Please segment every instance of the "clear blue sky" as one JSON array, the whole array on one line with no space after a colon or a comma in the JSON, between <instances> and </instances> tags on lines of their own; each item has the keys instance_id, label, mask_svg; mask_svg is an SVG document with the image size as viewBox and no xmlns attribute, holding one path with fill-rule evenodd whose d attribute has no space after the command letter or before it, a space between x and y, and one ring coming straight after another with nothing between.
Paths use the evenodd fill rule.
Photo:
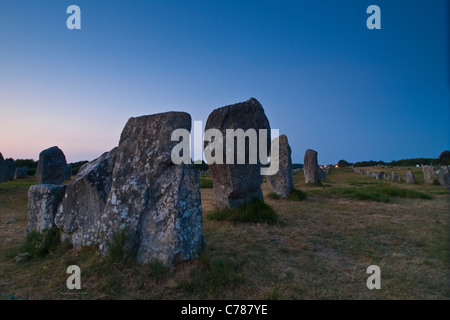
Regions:
<instances>
[{"instance_id":1,"label":"clear blue sky","mask_svg":"<svg viewBox=\"0 0 450 320\"><path fill-rule=\"evenodd\" d=\"M205 121L213 109L255 97L262 103L272 127L287 135L293 150L293 162L303 162L304 150L311 148L319 151L319 163L335 163L342 158L352 162L363 160L390 160L417 157L436 157L450 145L449 42L449 1L360 0L330 1L169 0L151 1L100 0L78 1L53 0L39 1L0 0L0 151L5 157L37 159L41 150L57 144L65 153L68 161L91 160L117 145L121 131L129 117L176 110L189 112L193 119ZM71 3L81 7L82 30L68 30L66 9ZM381 8L381 30L368 30L366 8L374 3Z\"/></svg>"}]
</instances>

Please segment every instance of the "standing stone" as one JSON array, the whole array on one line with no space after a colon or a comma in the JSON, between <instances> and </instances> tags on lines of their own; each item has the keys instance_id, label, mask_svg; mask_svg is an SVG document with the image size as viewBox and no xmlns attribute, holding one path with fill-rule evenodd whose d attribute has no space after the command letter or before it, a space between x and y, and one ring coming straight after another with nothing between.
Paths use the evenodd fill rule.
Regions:
<instances>
[{"instance_id":1,"label":"standing stone","mask_svg":"<svg viewBox=\"0 0 450 320\"><path fill-rule=\"evenodd\" d=\"M318 167L317 171L318 173L318 177L319 181L325 181L326 174L324 170L319 167Z\"/></svg>"},{"instance_id":2,"label":"standing stone","mask_svg":"<svg viewBox=\"0 0 450 320\"><path fill-rule=\"evenodd\" d=\"M64 180L69 180L72 176L72 164L68 164L65 171L65 175Z\"/></svg>"},{"instance_id":3,"label":"standing stone","mask_svg":"<svg viewBox=\"0 0 450 320\"><path fill-rule=\"evenodd\" d=\"M449 168L446 166L442 167L441 166L439 173L439 181L440 185L444 186L448 188L449 174Z\"/></svg>"},{"instance_id":4,"label":"standing stone","mask_svg":"<svg viewBox=\"0 0 450 320\"><path fill-rule=\"evenodd\" d=\"M399 178L397 174L396 174L394 170L391 174L391 181L394 182L399 182Z\"/></svg>"},{"instance_id":5,"label":"standing stone","mask_svg":"<svg viewBox=\"0 0 450 320\"><path fill-rule=\"evenodd\" d=\"M16 171L16 167L13 161L9 159L6 159L5 162L6 168L5 181L10 181L14 180L14 176Z\"/></svg>"},{"instance_id":6,"label":"standing stone","mask_svg":"<svg viewBox=\"0 0 450 320\"><path fill-rule=\"evenodd\" d=\"M28 220L27 233L34 231L41 232L47 229L50 229L54 227L54 219L59 205L64 197L66 186L52 185L34 185L29 188L28 193Z\"/></svg>"},{"instance_id":7,"label":"standing stone","mask_svg":"<svg viewBox=\"0 0 450 320\"><path fill-rule=\"evenodd\" d=\"M424 180L426 184L434 184L435 175L434 168L435 167L427 165L422 167L423 174L424 176Z\"/></svg>"},{"instance_id":8,"label":"standing stone","mask_svg":"<svg viewBox=\"0 0 450 320\"><path fill-rule=\"evenodd\" d=\"M375 180L383 180L385 175L383 174L385 173L377 173L375 178L377 179Z\"/></svg>"},{"instance_id":9,"label":"standing stone","mask_svg":"<svg viewBox=\"0 0 450 320\"><path fill-rule=\"evenodd\" d=\"M261 188L263 177L260 170L263 167L259 160L259 146L258 141L260 143L259 129L267 129L267 151L270 150L271 143L269 122L260 103L256 99L252 98L247 101L227 106L214 110L209 116L204 130L217 129L222 133L223 139L223 164L213 163L209 165L214 187L215 198L217 208L223 208L238 207L242 204L254 198L264 199ZM228 147L231 151L231 142L226 141L226 129L234 130L241 129L245 132L250 129L255 129L257 142L254 146L256 150L256 164L250 164L250 148L249 143L245 143L245 164L237 164L237 143L234 143L234 164L226 163L226 151ZM205 149L214 141L205 141Z\"/></svg>"},{"instance_id":10,"label":"standing stone","mask_svg":"<svg viewBox=\"0 0 450 320\"><path fill-rule=\"evenodd\" d=\"M318 161L318 153L313 150L309 149L305 151L304 162L304 170L305 182L308 183L318 183L319 181L319 177L318 168L319 170Z\"/></svg>"},{"instance_id":11,"label":"standing stone","mask_svg":"<svg viewBox=\"0 0 450 320\"><path fill-rule=\"evenodd\" d=\"M4 181L6 176L6 164L2 154L0 152L0 183Z\"/></svg>"},{"instance_id":12,"label":"standing stone","mask_svg":"<svg viewBox=\"0 0 450 320\"><path fill-rule=\"evenodd\" d=\"M71 240L74 248L78 248L100 243L100 235L102 231L102 227L100 223L107 199L111 189L112 177L117 147L113 150L82 166L78 174L70 183L67 187L66 193L64 198L58 209L55 221L56 226L62 231L62 238Z\"/></svg>"},{"instance_id":13,"label":"standing stone","mask_svg":"<svg viewBox=\"0 0 450 320\"><path fill-rule=\"evenodd\" d=\"M21 168L16 168L15 174L14 176L14 180L21 179L25 179L27 176L28 169L27 166L25 166Z\"/></svg>"},{"instance_id":14,"label":"standing stone","mask_svg":"<svg viewBox=\"0 0 450 320\"><path fill-rule=\"evenodd\" d=\"M102 237L100 248L103 253L107 252L108 245L115 235L124 231L126 235L124 250L135 255L139 263L146 263L155 260L169 266L181 261L195 259L204 245L202 226L202 212L199 174L192 164L175 165L171 158L172 149L181 142L171 140L172 132L177 129L191 130L191 116L183 112L169 112L129 119L121 135L112 176L111 191L107 199L105 209L100 222Z\"/></svg>"},{"instance_id":15,"label":"standing stone","mask_svg":"<svg viewBox=\"0 0 450 320\"><path fill-rule=\"evenodd\" d=\"M56 146L45 150L41 152L39 156L39 160L36 172L37 179L39 184L49 184L60 185L64 181L67 164L65 156L63 152Z\"/></svg>"},{"instance_id":16,"label":"standing stone","mask_svg":"<svg viewBox=\"0 0 450 320\"><path fill-rule=\"evenodd\" d=\"M292 172L291 148L290 147L286 135L282 135L276 138L272 141L272 145L277 139L279 143L279 171L274 175L268 175L267 179L273 190L276 194L282 197L286 197L293 190L294 186Z\"/></svg>"},{"instance_id":17,"label":"standing stone","mask_svg":"<svg viewBox=\"0 0 450 320\"><path fill-rule=\"evenodd\" d=\"M405 177L406 183L411 184L415 184L416 180L415 182L415 177L413 173L411 172L407 172L406 176Z\"/></svg>"},{"instance_id":18,"label":"standing stone","mask_svg":"<svg viewBox=\"0 0 450 320\"><path fill-rule=\"evenodd\" d=\"M371 173L371 177L373 178L377 178L378 173L373 173L375 172Z\"/></svg>"}]
</instances>

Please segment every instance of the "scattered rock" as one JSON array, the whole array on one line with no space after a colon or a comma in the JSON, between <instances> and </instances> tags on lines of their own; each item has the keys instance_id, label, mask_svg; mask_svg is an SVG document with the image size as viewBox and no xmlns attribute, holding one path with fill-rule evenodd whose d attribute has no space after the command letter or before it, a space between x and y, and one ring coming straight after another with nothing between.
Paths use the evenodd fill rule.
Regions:
<instances>
[{"instance_id":1,"label":"scattered rock","mask_svg":"<svg viewBox=\"0 0 450 320\"><path fill-rule=\"evenodd\" d=\"M28 168L25 166L21 168L16 168L15 174L14 176L14 180L21 179L25 179L27 176Z\"/></svg>"},{"instance_id":2,"label":"scattered rock","mask_svg":"<svg viewBox=\"0 0 450 320\"><path fill-rule=\"evenodd\" d=\"M282 197L286 197L293 190L294 186L292 172L291 148L290 147L286 135L282 135L276 138L272 141L272 145L277 139L279 144L279 171L274 175L268 175L267 179L273 190L276 194Z\"/></svg>"},{"instance_id":3,"label":"scattered rock","mask_svg":"<svg viewBox=\"0 0 450 320\"><path fill-rule=\"evenodd\" d=\"M6 164L2 154L0 152L0 183L4 181L6 176Z\"/></svg>"},{"instance_id":4,"label":"scattered rock","mask_svg":"<svg viewBox=\"0 0 450 320\"><path fill-rule=\"evenodd\" d=\"M304 162L304 170L305 182L308 183L318 183L319 181L319 175L318 168L319 170L318 161L318 153L313 150L309 149L305 151Z\"/></svg>"},{"instance_id":5,"label":"scattered rock","mask_svg":"<svg viewBox=\"0 0 450 320\"><path fill-rule=\"evenodd\" d=\"M426 184L434 184L435 174L433 166L425 165L427 166L423 166L422 169L424 176L424 180Z\"/></svg>"},{"instance_id":6,"label":"scattered rock","mask_svg":"<svg viewBox=\"0 0 450 320\"><path fill-rule=\"evenodd\" d=\"M60 185L65 179L65 175L67 164L65 156L63 152L56 146L45 150L41 152L39 156L39 160L36 172L37 179L39 184L47 184Z\"/></svg>"},{"instance_id":7,"label":"scattered rock","mask_svg":"<svg viewBox=\"0 0 450 320\"><path fill-rule=\"evenodd\" d=\"M439 183L447 188L450 188L450 178L449 167L445 166L440 168L439 177Z\"/></svg>"},{"instance_id":8,"label":"scattered rock","mask_svg":"<svg viewBox=\"0 0 450 320\"><path fill-rule=\"evenodd\" d=\"M69 180L72 176L72 164L68 164L65 171L65 175L64 180Z\"/></svg>"},{"instance_id":9,"label":"scattered rock","mask_svg":"<svg viewBox=\"0 0 450 320\"><path fill-rule=\"evenodd\" d=\"M40 185L35 185L30 187L28 193L28 221L27 232L34 231L41 232L46 229L50 229L54 227L54 219L59 205L63 199L66 188L67 186L42 184Z\"/></svg>"},{"instance_id":10,"label":"scattered rock","mask_svg":"<svg viewBox=\"0 0 450 320\"><path fill-rule=\"evenodd\" d=\"M10 181L14 180L15 173L16 171L16 167L13 161L9 159L6 159L5 162L6 168L5 181Z\"/></svg>"},{"instance_id":11,"label":"scattered rock","mask_svg":"<svg viewBox=\"0 0 450 320\"><path fill-rule=\"evenodd\" d=\"M101 217L105 208L107 198L111 190L112 177L117 147L113 150L86 164L81 167L77 175L69 184L62 202L59 206L55 221L56 226L61 230L63 239L67 238L70 239L74 248L78 248L100 243L100 235L102 232Z\"/></svg>"},{"instance_id":12,"label":"scattered rock","mask_svg":"<svg viewBox=\"0 0 450 320\"><path fill-rule=\"evenodd\" d=\"M412 184L416 183L414 174L411 172L407 172L405 177L406 183L411 184Z\"/></svg>"},{"instance_id":13,"label":"scattered rock","mask_svg":"<svg viewBox=\"0 0 450 320\"><path fill-rule=\"evenodd\" d=\"M269 122L260 103L256 99L252 98L247 101L227 106L214 110L209 116L204 130L217 129L223 134L223 164L214 163L208 164L213 181L216 204L217 208L224 208L237 207L245 202L255 198L263 199L261 187L263 177L260 170L263 166L259 160L259 155L256 164L249 164L250 147L246 142L245 151L245 164L237 164L237 142L234 146L234 164L226 163L226 151L231 145L227 142L226 135L226 130L231 129L236 130L241 128L244 132L250 129L256 130L257 140L259 143L259 129L267 129L267 147L269 152L271 143ZM207 148L214 141L205 141L205 148ZM259 147L257 144L257 155Z\"/></svg>"},{"instance_id":14,"label":"scattered rock","mask_svg":"<svg viewBox=\"0 0 450 320\"><path fill-rule=\"evenodd\" d=\"M17 263L21 262L22 261L27 260L30 255L29 253L22 253L20 254L15 257L14 258L14 262Z\"/></svg>"},{"instance_id":15,"label":"scattered rock","mask_svg":"<svg viewBox=\"0 0 450 320\"><path fill-rule=\"evenodd\" d=\"M394 182L399 182L399 178L397 174L393 171L391 174L391 181Z\"/></svg>"}]
</instances>

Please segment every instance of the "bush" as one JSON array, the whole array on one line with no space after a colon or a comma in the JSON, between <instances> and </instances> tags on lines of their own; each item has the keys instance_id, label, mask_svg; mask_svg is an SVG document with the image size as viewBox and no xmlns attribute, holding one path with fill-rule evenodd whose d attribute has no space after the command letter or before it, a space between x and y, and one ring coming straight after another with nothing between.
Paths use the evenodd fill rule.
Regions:
<instances>
[{"instance_id":1,"label":"bush","mask_svg":"<svg viewBox=\"0 0 450 320\"><path fill-rule=\"evenodd\" d=\"M56 249L60 243L60 231L56 228L55 228L45 230L41 233L36 231L32 231L27 234L25 242L21 248L21 251L29 254L22 260L24 261L41 259L48 255L52 251Z\"/></svg>"},{"instance_id":2,"label":"bush","mask_svg":"<svg viewBox=\"0 0 450 320\"><path fill-rule=\"evenodd\" d=\"M201 176L200 181L200 188L213 188L213 184L212 180L207 178L202 178Z\"/></svg>"},{"instance_id":3,"label":"bush","mask_svg":"<svg viewBox=\"0 0 450 320\"><path fill-rule=\"evenodd\" d=\"M228 209L218 209L209 214L208 218L212 220L220 221L241 222L264 223L271 224L276 224L278 217L273 208L268 205L262 200L258 198L255 198L250 201L245 203L238 208Z\"/></svg>"}]
</instances>

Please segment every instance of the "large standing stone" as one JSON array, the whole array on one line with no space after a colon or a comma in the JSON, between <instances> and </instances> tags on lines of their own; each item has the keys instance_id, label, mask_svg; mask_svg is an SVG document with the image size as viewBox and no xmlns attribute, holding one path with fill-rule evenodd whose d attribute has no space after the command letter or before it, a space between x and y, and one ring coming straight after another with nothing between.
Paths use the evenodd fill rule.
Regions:
<instances>
[{"instance_id":1,"label":"large standing stone","mask_svg":"<svg viewBox=\"0 0 450 320\"><path fill-rule=\"evenodd\" d=\"M67 180L71 178L72 176L72 164L68 164L65 171L65 175L64 179Z\"/></svg>"},{"instance_id":2,"label":"large standing stone","mask_svg":"<svg viewBox=\"0 0 450 320\"><path fill-rule=\"evenodd\" d=\"M376 178L375 176L376 180L383 180L384 178L384 173L376 173Z\"/></svg>"},{"instance_id":3,"label":"large standing stone","mask_svg":"<svg viewBox=\"0 0 450 320\"><path fill-rule=\"evenodd\" d=\"M319 167L318 166L317 172L318 170L318 177L319 181L325 181L326 174L324 170Z\"/></svg>"},{"instance_id":4,"label":"large standing stone","mask_svg":"<svg viewBox=\"0 0 450 320\"><path fill-rule=\"evenodd\" d=\"M391 174L391 181L394 182L399 182L399 178L395 171L394 170Z\"/></svg>"},{"instance_id":5,"label":"large standing stone","mask_svg":"<svg viewBox=\"0 0 450 320\"><path fill-rule=\"evenodd\" d=\"M6 164L2 154L0 152L0 183L4 181L6 176Z\"/></svg>"},{"instance_id":6,"label":"large standing stone","mask_svg":"<svg viewBox=\"0 0 450 320\"><path fill-rule=\"evenodd\" d=\"M45 150L41 152L39 156L39 160L36 172L37 179L39 184L51 184L60 185L65 179L65 175L67 164L65 156L63 152L56 146Z\"/></svg>"},{"instance_id":7,"label":"large standing stone","mask_svg":"<svg viewBox=\"0 0 450 320\"><path fill-rule=\"evenodd\" d=\"M256 129L257 141L260 142L259 129L267 129L267 147L269 151L271 142L270 135L270 127L269 122L260 103L256 99L252 98L247 101L214 110L209 116L204 130L217 129L223 134L223 164L213 163L209 164L214 187L216 204L218 208L224 208L237 207L245 202L255 198L263 199L261 187L263 179L260 170L262 166L259 160L259 146L257 142L255 147L257 159L255 164L250 164L250 146L245 142L245 164L237 164L237 143L234 144L234 164L226 163L226 151L228 147L231 150L231 143L226 140L226 130L230 129L234 130L241 129L245 132L249 129ZM214 141L205 141L205 148L207 148Z\"/></svg>"},{"instance_id":8,"label":"large standing stone","mask_svg":"<svg viewBox=\"0 0 450 320\"><path fill-rule=\"evenodd\" d=\"M407 172L405 176L406 183L411 184L412 184L416 183L414 174L411 172Z\"/></svg>"},{"instance_id":9,"label":"large standing stone","mask_svg":"<svg viewBox=\"0 0 450 320\"><path fill-rule=\"evenodd\" d=\"M193 165L187 164L174 165L171 156L172 149L180 142L170 140L174 129L191 129L191 116L183 112L169 112L129 119L121 135L112 176L112 185L101 220L102 241L100 248L104 253L114 235L122 231L126 232L126 241L123 249L137 256L137 261L141 263L157 260L166 265L172 265L180 261L196 258L204 245L202 226L202 213L199 174Z\"/></svg>"},{"instance_id":10,"label":"large standing stone","mask_svg":"<svg viewBox=\"0 0 450 320\"><path fill-rule=\"evenodd\" d=\"M439 183L447 188L449 188L449 177L450 173L449 172L449 168L446 166L442 167L441 166L439 173Z\"/></svg>"},{"instance_id":11,"label":"large standing stone","mask_svg":"<svg viewBox=\"0 0 450 320\"><path fill-rule=\"evenodd\" d=\"M102 227L100 223L107 199L111 189L112 177L117 147L113 150L82 166L78 174L70 183L67 188L65 196L59 207L55 220L55 224L62 232L62 239L69 238L76 249L82 246L87 246L100 243L100 236L102 231Z\"/></svg>"},{"instance_id":12,"label":"large standing stone","mask_svg":"<svg viewBox=\"0 0 450 320\"><path fill-rule=\"evenodd\" d=\"M293 190L294 186L292 172L291 148L290 147L286 135L282 135L279 137L275 138L272 144L278 140L279 148L278 157L279 155L279 171L274 175L268 175L267 179L273 190L276 194L282 197L286 197Z\"/></svg>"},{"instance_id":13,"label":"large standing stone","mask_svg":"<svg viewBox=\"0 0 450 320\"><path fill-rule=\"evenodd\" d=\"M319 181L319 174L318 169L319 171L318 160L318 153L313 150L309 149L305 151L304 162L304 170L305 182L308 183L318 183Z\"/></svg>"},{"instance_id":14,"label":"large standing stone","mask_svg":"<svg viewBox=\"0 0 450 320\"><path fill-rule=\"evenodd\" d=\"M15 170L16 172L16 167L13 161L9 159L6 159L5 162L6 168L5 179L3 180L10 181L14 180Z\"/></svg>"},{"instance_id":15,"label":"large standing stone","mask_svg":"<svg viewBox=\"0 0 450 320\"><path fill-rule=\"evenodd\" d=\"M422 169L424 177L424 180L426 184L433 184L435 179L435 175L434 168L435 167L431 166L425 165L427 166L423 166Z\"/></svg>"},{"instance_id":16,"label":"large standing stone","mask_svg":"<svg viewBox=\"0 0 450 320\"><path fill-rule=\"evenodd\" d=\"M15 174L14 176L14 180L21 179L25 179L27 176L28 169L27 166L25 166L21 168L16 168Z\"/></svg>"},{"instance_id":17,"label":"large standing stone","mask_svg":"<svg viewBox=\"0 0 450 320\"><path fill-rule=\"evenodd\" d=\"M50 229L54 227L54 219L59 205L63 199L66 188L66 186L58 185L50 185L34 185L29 188L28 195L28 220L27 233L34 231L41 232L47 229Z\"/></svg>"}]
</instances>

